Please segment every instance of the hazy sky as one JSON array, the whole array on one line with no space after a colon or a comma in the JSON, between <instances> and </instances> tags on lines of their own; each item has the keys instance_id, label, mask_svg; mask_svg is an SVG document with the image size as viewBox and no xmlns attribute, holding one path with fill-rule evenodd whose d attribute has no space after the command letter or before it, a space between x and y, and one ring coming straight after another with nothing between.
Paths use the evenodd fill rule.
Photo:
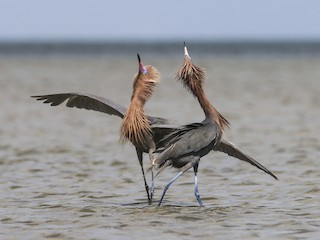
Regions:
<instances>
[{"instance_id":1,"label":"hazy sky","mask_svg":"<svg viewBox=\"0 0 320 240\"><path fill-rule=\"evenodd\" d=\"M172 0L133 0L127 1L115 0L111 1L105 0L0 0L0 40L21 40L32 39L36 40L91 39L101 40L110 39L121 39L128 40L132 39L149 40L165 39L169 40L210 39L236 39L240 38L251 39L303 39L307 38L320 39L320 0L205 0L201 1L181 0L176 1Z\"/></svg>"}]
</instances>

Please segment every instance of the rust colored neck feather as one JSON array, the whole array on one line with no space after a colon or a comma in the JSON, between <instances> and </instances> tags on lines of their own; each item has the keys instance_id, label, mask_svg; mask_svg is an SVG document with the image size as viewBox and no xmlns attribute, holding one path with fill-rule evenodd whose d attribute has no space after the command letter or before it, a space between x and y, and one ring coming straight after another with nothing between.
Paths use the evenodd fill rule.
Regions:
<instances>
[{"instance_id":1,"label":"rust colored neck feather","mask_svg":"<svg viewBox=\"0 0 320 240\"><path fill-rule=\"evenodd\" d=\"M186 88L196 97L197 97L200 104L205 114L206 118L216 122L222 129L229 127L229 123L211 104L207 98L203 90L203 84L205 77L205 73L203 69L194 65L190 57L186 56L185 55L183 67L178 71L176 78L181 81Z\"/></svg>"},{"instance_id":2,"label":"rust colored neck feather","mask_svg":"<svg viewBox=\"0 0 320 240\"><path fill-rule=\"evenodd\" d=\"M150 66L146 66L148 72L147 76L140 73L135 76L133 87L133 93L131 98L131 102L125 115L122 122L120 132L121 137L120 140L121 142L130 141L135 145L144 146L142 147L148 148L148 143L152 137L152 133L149 121L145 113L143 108L145 103L151 96L155 88L155 84L159 81L159 75L156 69Z\"/></svg>"},{"instance_id":3,"label":"rust colored neck feather","mask_svg":"<svg viewBox=\"0 0 320 240\"><path fill-rule=\"evenodd\" d=\"M138 98L134 98L131 103L123 119L121 127L121 139L120 137L121 142L131 141L135 145L144 146L142 147L148 148L148 141L152 135L152 133L149 122L145 114L143 109L143 105Z\"/></svg>"},{"instance_id":4,"label":"rust colored neck feather","mask_svg":"<svg viewBox=\"0 0 320 240\"><path fill-rule=\"evenodd\" d=\"M157 83L159 82L159 77L160 79L159 73L156 68L153 67L149 65L146 66L147 72L147 74L145 75L139 72L135 77L134 79L133 90L132 98L131 99L133 102L134 98L137 98L144 105L146 101L150 98L154 91Z\"/></svg>"},{"instance_id":5,"label":"rust colored neck feather","mask_svg":"<svg viewBox=\"0 0 320 240\"><path fill-rule=\"evenodd\" d=\"M230 124L229 124L228 120L221 115L216 109L216 108L212 106L212 105L205 95L203 90L202 87L195 91L194 94L195 95L196 95L201 106L205 114L206 118L214 121L220 126L222 130L229 127Z\"/></svg>"},{"instance_id":6,"label":"rust colored neck feather","mask_svg":"<svg viewBox=\"0 0 320 240\"><path fill-rule=\"evenodd\" d=\"M194 93L195 93L196 89L202 86L203 83L205 78L205 73L203 68L198 67L193 64L191 58L185 55L184 59L184 63L180 70L179 70L177 74L176 79L180 80L187 89L193 94L197 97Z\"/></svg>"}]
</instances>

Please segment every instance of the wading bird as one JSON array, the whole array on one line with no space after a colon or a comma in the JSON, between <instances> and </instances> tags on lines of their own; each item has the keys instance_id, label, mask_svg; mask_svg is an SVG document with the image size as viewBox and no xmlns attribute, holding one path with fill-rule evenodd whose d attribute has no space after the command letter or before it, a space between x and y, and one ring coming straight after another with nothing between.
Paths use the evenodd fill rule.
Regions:
<instances>
[{"instance_id":1,"label":"wading bird","mask_svg":"<svg viewBox=\"0 0 320 240\"><path fill-rule=\"evenodd\" d=\"M197 174L200 158L208 154L211 150L220 151L249 163L264 171L276 179L275 175L255 160L243 152L236 146L230 142L222 138L224 130L229 127L229 123L211 104L205 94L203 88L203 84L205 77L203 69L198 67L193 64L188 52L186 45L184 49L185 54L184 59L184 63L178 73L176 78L181 81L186 88L198 99L199 103L203 110L206 118L200 123L195 123L183 126L164 137L164 147L157 150L158 155L153 164L159 167L161 172L166 166L171 166L182 169L165 187L158 206L160 206L167 191L171 184L185 172L193 167L194 173L194 193L200 206L204 206L198 191Z\"/></svg>"},{"instance_id":2,"label":"wading bird","mask_svg":"<svg viewBox=\"0 0 320 240\"><path fill-rule=\"evenodd\" d=\"M120 142L131 141L135 147L141 169L148 198L148 203L151 204L154 190L153 173L152 176L152 185L149 193L149 187L147 183L143 166L143 152L149 153L150 160L152 161L154 152L156 148L156 143L168 133L171 131L171 128L163 126L169 122L166 119L154 117L146 116L143 108L145 103L150 97L155 89L155 85L159 80L159 73L157 69L152 66L143 64L138 53L139 70L134 78L133 91L130 104L128 109L106 98L95 96L90 94L72 93L65 93L33 96L31 96L45 103L51 103L51 106L56 106L61 104L68 99L66 106L69 107L84 108L90 110L94 110L123 118L120 131Z\"/></svg>"}]
</instances>

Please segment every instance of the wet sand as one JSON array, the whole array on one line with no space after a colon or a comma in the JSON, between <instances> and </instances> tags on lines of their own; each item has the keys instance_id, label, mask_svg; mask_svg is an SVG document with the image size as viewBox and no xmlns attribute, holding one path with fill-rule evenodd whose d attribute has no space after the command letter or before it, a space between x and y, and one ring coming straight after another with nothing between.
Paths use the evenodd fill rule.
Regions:
<instances>
[{"instance_id":1,"label":"wet sand","mask_svg":"<svg viewBox=\"0 0 320 240\"><path fill-rule=\"evenodd\" d=\"M195 63L206 68L208 77L205 90L210 100L231 122L231 129L226 132L227 137L280 177L278 182L250 165L220 153L210 153L201 160L199 168L199 188L205 207L200 209L193 194L193 171L186 172L169 190L162 207L148 206L139 165L133 147L129 144L123 146L119 144L120 119L97 112L45 105L28 96L33 95L64 92L83 92L107 97L127 107L130 100L133 74L137 71L135 54L126 58L122 56L39 56L0 58L0 134L1 138L0 145L0 239L214 239L317 239L320 233L320 187L320 127L320 58L298 57L229 56L217 58L193 54ZM202 121L204 116L197 102L173 77L182 60L181 56L160 57L142 54L144 63L156 66L161 72L161 82L156 93L145 107L148 114L173 119L181 124ZM159 200L163 187L177 173L176 169L168 169L156 178L155 201Z\"/></svg>"}]
</instances>

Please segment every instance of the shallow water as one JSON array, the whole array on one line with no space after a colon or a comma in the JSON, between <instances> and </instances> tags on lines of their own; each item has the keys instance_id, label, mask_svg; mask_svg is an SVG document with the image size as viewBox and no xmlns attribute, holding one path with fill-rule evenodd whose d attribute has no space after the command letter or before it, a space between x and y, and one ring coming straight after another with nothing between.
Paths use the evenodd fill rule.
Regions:
<instances>
[{"instance_id":1,"label":"shallow water","mask_svg":"<svg viewBox=\"0 0 320 240\"><path fill-rule=\"evenodd\" d=\"M1 138L0 147L0 239L205 239L272 239L317 239L320 233L320 189L318 185L320 177L320 110L320 59L308 57L231 57L213 58L195 55L194 61L207 69L206 92L210 100L231 122L231 129L227 131L227 137L280 177L278 182L252 166L220 153L211 153L200 161L199 180L200 191L205 207L200 209L193 194L193 171L187 172L169 189L162 207L148 206L139 166L132 145L119 145L120 118L86 110L72 109L61 106L54 108L31 99L30 95L76 91L107 97L126 106L130 100L133 75L137 69L135 56L128 58L113 56L57 56L0 57L0 134ZM148 114L174 119L181 123L202 121L203 114L196 100L172 78L182 62L181 56L171 57L147 55L143 59L144 63L157 66L161 73L162 81L146 108ZM163 187L178 171L168 168L156 180L155 201L159 200Z\"/></svg>"}]
</instances>

